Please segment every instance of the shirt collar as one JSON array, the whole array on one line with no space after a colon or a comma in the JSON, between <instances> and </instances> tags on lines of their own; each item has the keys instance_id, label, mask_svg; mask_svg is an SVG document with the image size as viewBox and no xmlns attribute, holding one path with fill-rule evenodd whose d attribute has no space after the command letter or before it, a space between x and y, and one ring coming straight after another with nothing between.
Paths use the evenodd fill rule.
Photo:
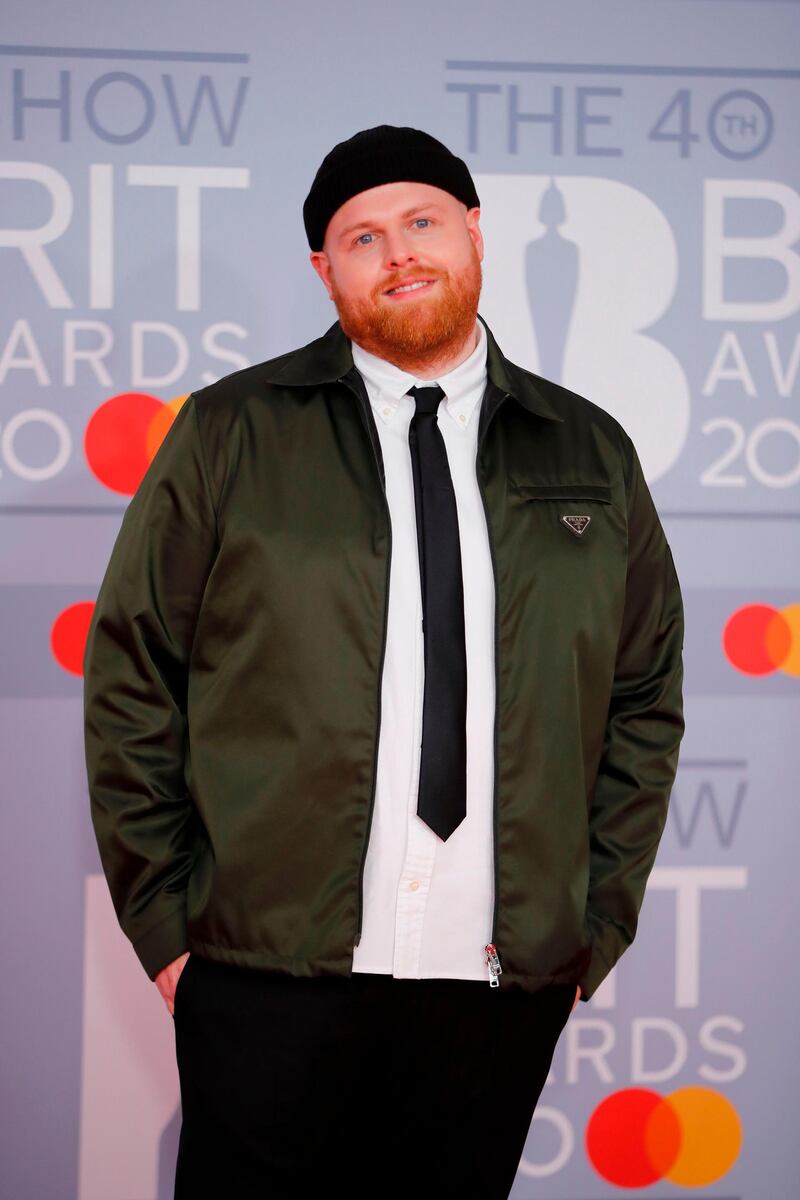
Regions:
<instances>
[{"instance_id":1,"label":"shirt collar","mask_svg":"<svg viewBox=\"0 0 800 1200\"><path fill-rule=\"evenodd\" d=\"M450 371L433 380L423 380L401 369L394 364L371 353L353 341L352 352L354 365L369 385L368 390L374 411L387 423L391 421L412 386L430 386L437 382L445 393L444 407L459 428L465 430L482 397L487 375L487 338L483 323L477 320L478 341L474 350L465 360ZM409 397L407 403L414 403Z\"/></svg>"}]
</instances>

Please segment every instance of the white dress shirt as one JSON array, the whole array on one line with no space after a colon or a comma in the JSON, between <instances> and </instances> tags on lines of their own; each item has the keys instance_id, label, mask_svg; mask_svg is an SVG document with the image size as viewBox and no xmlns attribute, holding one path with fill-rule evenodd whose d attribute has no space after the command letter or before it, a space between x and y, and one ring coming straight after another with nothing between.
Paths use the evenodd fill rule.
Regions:
<instances>
[{"instance_id":1,"label":"white dress shirt","mask_svg":"<svg viewBox=\"0 0 800 1200\"><path fill-rule=\"evenodd\" d=\"M484 947L491 937L494 896L493 845L494 707L494 584L486 521L476 475L477 435L481 402L486 383L486 332L478 320L479 341L469 358L436 380L422 380L352 343L353 361L364 379L380 437L392 529L391 568L375 802L364 871L362 936L354 952L353 970L411 978L444 977L489 980ZM438 425L444 441L456 498L462 563L467 672L467 816L445 842L416 814L421 749L424 664L421 591L413 478L408 436L415 405L408 388L436 382L446 392L438 411Z\"/></svg>"}]
</instances>

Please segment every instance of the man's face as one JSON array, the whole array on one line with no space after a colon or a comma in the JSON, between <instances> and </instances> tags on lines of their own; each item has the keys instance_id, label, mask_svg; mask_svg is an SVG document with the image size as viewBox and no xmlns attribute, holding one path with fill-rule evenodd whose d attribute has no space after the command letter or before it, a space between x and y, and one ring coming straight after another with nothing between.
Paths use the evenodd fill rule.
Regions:
<instances>
[{"instance_id":1,"label":"man's face","mask_svg":"<svg viewBox=\"0 0 800 1200\"><path fill-rule=\"evenodd\" d=\"M481 284L483 242L479 227L480 209L470 209L442 189L423 183L396 182L369 189L349 199L333 216L327 228L323 250L311 253L311 261L336 306L343 331L360 346L410 371L440 360L448 350L458 350L474 331Z\"/></svg>"}]
</instances>

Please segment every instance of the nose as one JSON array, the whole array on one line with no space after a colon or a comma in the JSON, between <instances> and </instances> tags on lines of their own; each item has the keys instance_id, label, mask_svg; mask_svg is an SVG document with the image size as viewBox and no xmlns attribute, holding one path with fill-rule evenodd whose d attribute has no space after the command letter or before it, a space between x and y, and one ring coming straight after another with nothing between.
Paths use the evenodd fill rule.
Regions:
<instances>
[{"instance_id":1,"label":"nose","mask_svg":"<svg viewBox=\"0 0 800 1200\"><path fill-rule=\"evenodd\" d=\"M414 251L413 245L407 240L403 231L393 231L391 234L387 233L385 239L385 266L391 270L396 270L417 261L417 256Z\"/></svg>"}]
</instances>

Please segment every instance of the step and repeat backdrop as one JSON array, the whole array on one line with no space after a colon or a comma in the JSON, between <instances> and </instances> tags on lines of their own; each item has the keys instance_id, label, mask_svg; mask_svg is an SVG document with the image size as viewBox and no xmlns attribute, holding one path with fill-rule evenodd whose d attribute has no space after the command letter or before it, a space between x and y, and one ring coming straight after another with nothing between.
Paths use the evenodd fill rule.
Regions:
<instances>
[{"instance_id":1,"label":"step and repeat backdrop","mask_svg":"<svg viewBox=\"0 0 800 1200\"><path fill-rule=\"evenodd\" d=\"M228 3L29 5L7 0L0 35L0 681L3 1118L0 1124L0 1191L13 1200L168 1200L180 1121L172 1021L116 924L90 826L83 757L81 660L88 619L125 508L181 402L192 389L311 340L336 316L309 262L300 209L318 163L336 142L382 121L428 129L466 159L476 179L487 249L481 310L508 356L606 407L633 436L673 551L686 605L686 732L669 818L634 945L590 1003L575 1009L559 1045L511 1195L517 1200L592 1200L631 1195L792 1200L800 1161L795 1133L800 989L796 928L800 658L800 258L798 4L741 0L512 0L496 9L481 3Z\"/></svg>"}]
</instances>

